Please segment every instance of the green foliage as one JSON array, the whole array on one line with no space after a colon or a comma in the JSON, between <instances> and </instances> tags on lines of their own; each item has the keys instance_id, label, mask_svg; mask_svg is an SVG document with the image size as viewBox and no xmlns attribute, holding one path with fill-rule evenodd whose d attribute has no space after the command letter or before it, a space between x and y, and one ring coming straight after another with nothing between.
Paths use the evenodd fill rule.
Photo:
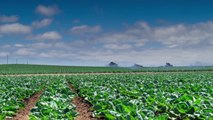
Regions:
<instances>
[{"instance_id":1,"label":"green foliage","mask_svg":"<svg viewBox=\"0 0 213 120\"><path fill-rule=\"evenodd\" d=\"M77 66L62 66L44 65L35 65L17 64L10 64L8 65L0 65L0 74L47 74L51 73L55 74L60 73L89 73L106 72L127 72L132 71L131 69L122 67L95 67Z\"/></svg>"},{"instance_id":2,"label":"green foliage","mask_svg":"<svg viewBox=\"0 0 213 120\"><path fill-rule=\"evenodd\" d=\"M89 75L73 76L67 77L67 80L71 82L79 91L80 95L85 97L93 106L93 110L94 110L97 117L105 116L109 120L125 120L127 119L132 120L157 119L155 120L178 119L190 120L195 119L209 119L213 118L213 96L213 74L209 73L202 73L198 74L194 73L168 73L162 73L158 74L152 74L136 75L132 74L126 75Z\"/></svg>"},{"instance_id":3,"label":"green foliage","mask_svg":"<svg viewBox=\"0 0 213 120\"><path fill-rule=\"evenodd\" d=\"M77 114L77 112L75 112L75 108L74 105L71 104L71 100L73 99L74 95L68 87L66 81L62 79L61 80L61 77L52 79L50 85L47 86L46 89L41 96L39 101L37 102L35 107L31 110L30 116L30 120L39 120L39 119L43 120L47 119L47 120L51 119L70 120L74 120L74 118Z\"/></svg>"},{"instance_id":4,"label":"green foliage","mask_svg":"<svg viewBox=\"0 0 213 120\"><path fill-rule=\"evenodd\" d=\"M18 110L25 107L24 100L29 98L33 95L46 88L41 97L38 103L36 103L36 106L31 110L30 117L31 120L39 120L60 119L73 120L77 114L76 110L75 112L75 107L72 105L71 100L73 99L74 95L68 87L66 83L67 83L63 76L59 77L55 77L47 76L40 77L36 76L38 77L0 77L0 120L3 120L7 118L11 118L15 115Z\"/></svg>"},{"instance_id":5,"label":"green foliage","mask_svg":"<svg viewBox=\"0 0 213 120\"><path fill-rule=\"evenodd\" d=\"M94 110L94 115L99 118L103 117L107 120L163 120L172 119L195 120L199 119L202 120L211 120L213 117L213 75L211 72L189 73L175 73L137 74L92 75L64 76L53 77L49 76L38 77L0 77L0 120L3 119L12 117L18 110L24 107L24 100L37 93L45 87L45 89L35 107L31 111L30 116L30 120L42 120L57 119L72 120L77 116L77 112L75 111L75 107L71 102L75 94L71 92L67 84L68 81L75 87L79 95L85 98L90 103L94 106L90 109Z\"/></svg>"},{"instance_id":6,"label":"green foliage","mask_svg":"<svg viewBox=\"0 0 213 120\"><path fill-rule=\"evenodd\" d=\"M7 65L7 64L5 65L0 65L0 74L44 74L55 73L53 74L60 73L102 73L117 73L140 72L170 72L197 71L213 71L213 67L212 66L198 67L144 67L140 68L122 67L102 67L76 66L62 66L44 65L35 65L17 64L11 64Z\"/></svg>"},{"instance_id":7,"label":"green foliage","mask_svg":"<svg viewBox=\"0 0 213 120\"><path fill-rule=\"evenodd\" d=\"M24 107L24 99L28 99L29 98L34 94L41 90L43 86L46 81L43 77L0 77L0 118L3 119L6 117L10 118L10 117L14 116L17 110Z\"/></svg>"}]
</instances>

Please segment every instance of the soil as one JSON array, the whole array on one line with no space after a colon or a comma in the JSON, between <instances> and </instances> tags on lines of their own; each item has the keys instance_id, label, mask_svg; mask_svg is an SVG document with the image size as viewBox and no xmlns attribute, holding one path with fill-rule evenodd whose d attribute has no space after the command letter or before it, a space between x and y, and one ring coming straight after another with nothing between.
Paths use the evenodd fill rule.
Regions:
<instances>
[{"instance_id":1,"label":"soil","mask_svg":"<svg viewBox=\"0 0 213 120\"><path fill-rule=\"evenodd\" d=\"M69 82L68 81L68 85L72 92L77 93L77 92L73 85Z\"/></svg>"},{"instance_id":2,"label":"soil","mask_svg":"<svg viewBox=\"0 0 213 120\"><path fill-rule=\"evenodd\" d=\"M60 73L54 74L56 73L42 74L5 74L7 75L0 74L0 76L59 76L74 75L98 75L113 74L155 74L170 73L194 73L198 72L196 73L205 72L213 73L213 71L172 71L174 72L170 71L166 71L168 72L125 72L121 73L123 72L115 73L111 73L113 72L109 73L105 72L107 73Z\"/></svg>"},{"instance_id":3,"label":"soil","mask_svg":"<svg viewBox=\"0 0 213 120\"><path fill-rule=\"evenodd\" d=\"M30 110L34 107L36 103L39 99L41 94L42 94L43 90L41 90L41 91L35 94L28 99L26 99L24 100L25 104L25 108L21 109L17 112L16 116L13 117L12 120L29 120L29 116Z\"/></svg>"},{"instance_id":4,"label":"soil","mask_svg":"<svg viewBox=\"0 0 213 120\"><path fill-rule=\"evenodd\" d=\"M76 104L76 109L79 114L76 119L77 120L99 120L95 118L93 118L92 113L92 111L90 109L91 106L85 102L83 98L81 97L75 97L72 102L75 106Z\"/></svg>"},{"instance_id":5,"label":"soil","mask_svg":"<svg viewBox=\"0 0 213 120\"><path fill-rule=\"evenodd\" d=\"M102 119L94 118L92 115L93 112L92 111L90 108L91 108L91 104L88 104L90 103L86 101L83 97L77 96L72 100L72 103L76 106L76 110L79 114L76 118L75 120L104 120ZM68 83L68 85L73 92L77 94L78 94L76 89L73 87L71 83Z\"/></svg>"}]
</instances>

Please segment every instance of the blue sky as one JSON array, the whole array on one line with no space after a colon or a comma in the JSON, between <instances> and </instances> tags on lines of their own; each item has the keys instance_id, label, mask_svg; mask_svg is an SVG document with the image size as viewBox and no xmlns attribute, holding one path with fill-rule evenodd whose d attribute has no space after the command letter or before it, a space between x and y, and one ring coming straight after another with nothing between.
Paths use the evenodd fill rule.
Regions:
<instances>
[{"instance_id":1,"label":"blue sky","mask_svg":"<svg viewBox=\"0 0 213 120\"><path fill-rule=\"evenodd\" d=\"M207 0L130 0L74 0L17 0L1 0L0 9L0 63L3 64L6 62L5 55L9 56L9 63L15 63L17 58L19 63L28 62L34 64L49 64L72 65L96 65L100 66L105 65L111 61L114 61L123 66L129 66L135 63L147 66L155 66L164 65L167 61L175 65L213 65L213 20L213 1Z\"/></svg>"}]
</instances>

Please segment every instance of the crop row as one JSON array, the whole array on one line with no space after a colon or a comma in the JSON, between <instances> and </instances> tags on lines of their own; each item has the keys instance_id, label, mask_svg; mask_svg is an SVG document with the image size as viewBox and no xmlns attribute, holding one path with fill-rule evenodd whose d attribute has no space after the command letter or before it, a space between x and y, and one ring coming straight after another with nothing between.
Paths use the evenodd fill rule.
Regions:
<instances>
[{"instance_id":1,"label":"crop row","mask_svg":"<svg viewBox=\"0 0 213 120\"><path fill-rule=\"evenodd\" d=\"M209 73L195 74L196 73L168 74L161 74L133 75L91 75L73 76L65 78L70 81L79 92L79 94L91 103L95 112L95 116L98 117L104 116L106 119L113 120L120 120L129 119L133 120L156 119L162 120L171 119L213 119L213 75Z\"/></svg>"},{"instance_id":2,"label":"crop row","mask_svg":"<svg viewBox=\"0 0 213 120\"><path fill-rule=\"evenodd\" d=\"M57 77L45 76L43 77L0 77L0 120L2 120L14 117L18 111L19 110L24 109L24 108L26 104L26 100L28 100L35 94L39 92L43 92L35 106L30 112L29 116L31 120L37 120L42 119L40 120L57 119L72 120L77 116L77 112L75 111L75 107L71 102L75 94L71 92L64 77Z\"/></svg>"},{"instance_id":3,"label":"crop row","mask_svg":"<svg viewBox=\"0 0 213 120\"><path fill-rule=\"evenodd\" d=\"M0 119L3 119L13 117L18 110L25 107L24 100L29 98L34 94L42 90L43 92L35 107L31 110L29 115L31 120L65 119L73 120L77 115L75 107L71 102L75 95L68 87L67 82L72 84L80 96L85 98L92 105L92 109L94 112L94 116L98 118L103 118L110 120L123 120L127 119L134 120L154 119L158 120L175 119L207 119L211 120L213 117L213 74L206 72L208 73L175 73L145 74L141 75L137 74L103 75L87 75L51 77L50 76L40 77L0 77Z\"/></svg>"},{"instance_id":4,"label":"crop row","mask_svg":"<svg viewBox=\"0 0 213 120\"><path fill-rule=\"evenodd\" d=\"M32 95L40 91L45 83L46 83L46 79L44 79L41 77L37 78L37 77L15 77L0 77L0 119L4 119L5 117L9 118L15 115L15 114L19 109L24 108L24 101L25 99L29 99Z\"/></svg>"},{"instance_id":5,"label":"crop row","mask_svg":"<svg viewBox=\"0 0 213 120\"><path fill-rule=\"evenodd\" d=\"M72 120L77 116L77 112L75 112L75 107L72 103L71 105L71 101L74 97L74 93L71 92L65 80L63 79L58 78L56 79L52 79L51 82L52 82L46 89L41 96L39 101L37 102L35 107L31 110L30 116L30 120L49 120L49 119Z\"/></svg>"}]
</instances>

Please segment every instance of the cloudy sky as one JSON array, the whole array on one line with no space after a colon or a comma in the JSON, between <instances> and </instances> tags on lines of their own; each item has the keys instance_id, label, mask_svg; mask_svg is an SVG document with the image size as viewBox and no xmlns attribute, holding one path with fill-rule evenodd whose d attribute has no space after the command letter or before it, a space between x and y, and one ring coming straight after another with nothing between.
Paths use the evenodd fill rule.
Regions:
<instances>
[{"instance_id":1,"label":"cloudy sky","mask_svg":"<svg viewBox=\"0 0 213 120\"><path fill-rule=\"evenodd\" d=\"M107 65L110 61L114 61L123 66L128 66L135 63L147 66L159 66L169 62L175 65L213 65L213 2L210 0L125 0L1 0L0 7L0 64L6 63L6 56L9 55L9 63L22 63L41 64L76 65L90 65L102 66Z\"/></svg>"}]
</instances>

